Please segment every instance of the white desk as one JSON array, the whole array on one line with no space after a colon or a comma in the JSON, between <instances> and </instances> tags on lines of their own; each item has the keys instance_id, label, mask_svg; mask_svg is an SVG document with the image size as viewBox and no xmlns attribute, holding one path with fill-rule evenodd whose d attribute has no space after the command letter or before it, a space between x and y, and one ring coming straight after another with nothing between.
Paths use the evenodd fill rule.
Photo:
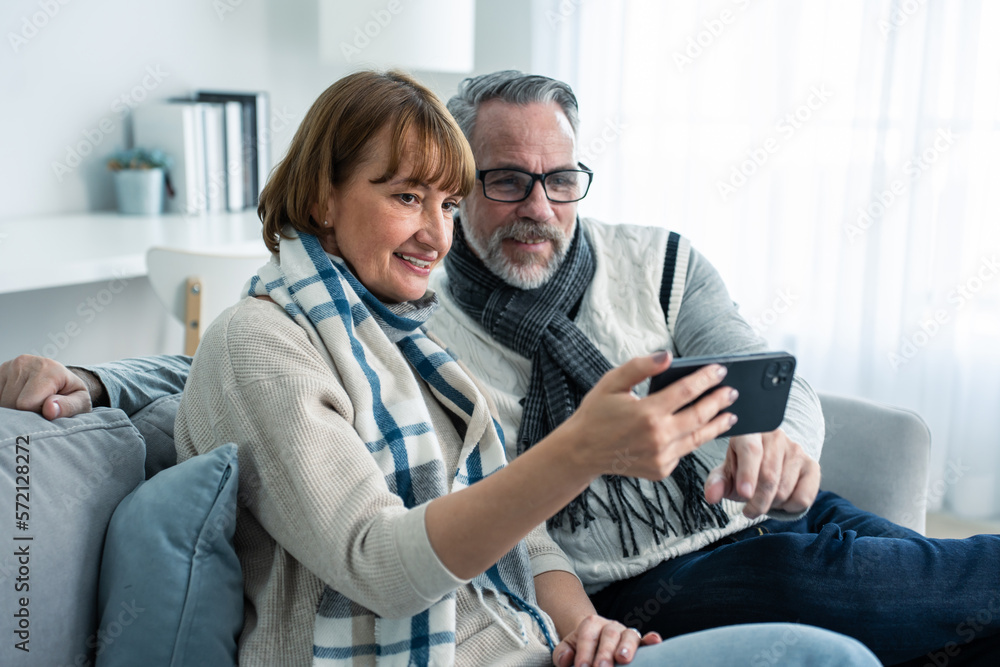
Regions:
<instances>
[{"instance_id":1,"label":"white desk","mask_svg":"<svg viewBox=\"0 0 1000 667\"><path fill-rule=\"evenodd\" d=\"M53 215L0 220L0 294L146 275L145 254L150 247L161 246L191 250L246 254L266 252L261 235L261 224L254 209L237 213L211 214L197 216L166 215L158 216L125 216L110 212Z\"/></svg>"}]
</instances>

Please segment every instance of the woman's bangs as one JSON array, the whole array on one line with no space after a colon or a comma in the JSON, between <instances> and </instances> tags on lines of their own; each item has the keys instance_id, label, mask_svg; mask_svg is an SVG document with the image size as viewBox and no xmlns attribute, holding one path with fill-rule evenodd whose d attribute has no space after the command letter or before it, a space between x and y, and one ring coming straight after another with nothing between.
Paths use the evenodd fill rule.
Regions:
<instances>
[{"instance_id":1,"label":"woman's bangs","mask_svg":"<svg viewBox=\"0 0 1000 667\"><path fill-rule=\"evenodd\" d=\"M396 174L401 164L405 153L412 167L409 178L415 181L434 185L446 192L459 194L464 197L470 193L474 185L475 177L474 159L465 138L454 124L429 114L418 116L408 113L406 118L400 118L393 137L387 176Z\"/></svg>"}]
</instances>

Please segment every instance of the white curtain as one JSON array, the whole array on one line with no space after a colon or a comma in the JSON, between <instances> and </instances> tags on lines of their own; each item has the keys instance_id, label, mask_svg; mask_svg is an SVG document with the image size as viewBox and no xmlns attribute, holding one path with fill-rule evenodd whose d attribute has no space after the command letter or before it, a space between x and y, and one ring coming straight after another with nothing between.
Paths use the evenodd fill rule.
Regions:
<instances>
[{"instance_id":1,"label":"white curtain","mask_svg":"<svg viewBox=\"0 0 1000 667\"><path fill-rule=\"evenodd\" d=\"M684 233L720 270L741 310L774 347L796 353L802 373L818 390L860 396L916 410L930 424L933 440L929 503L969 517L1000 516L1000 93L1000 1L726 0L710 2L664 2L657 0L539 0L534 3L533 48L535 70L571 82L581 101L581 153L597 175L580 212L609 221L660 225Z\"/></svg>"}]
</instances>

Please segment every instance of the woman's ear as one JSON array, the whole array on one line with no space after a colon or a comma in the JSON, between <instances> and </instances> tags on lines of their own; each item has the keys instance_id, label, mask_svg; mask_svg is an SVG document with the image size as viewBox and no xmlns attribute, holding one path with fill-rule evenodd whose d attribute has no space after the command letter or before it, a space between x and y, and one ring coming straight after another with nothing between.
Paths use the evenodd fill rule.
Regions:
<instances>
[{"instance_id":1,"label":"woman's ear","mask_svg":"<svg viewBox=\"0 0 1000 667\"><path fill-rule=\"evenodd\" d=\"M334 207L333 196L331 195L325 207L318 203L314 204L310 211L311 216L318 226L322 228L332 228L333 211Z\"/></svg>"},{"instance_id":2,"label":"woman's ear","mask_svg":"<svg viewBox=\"0 0 1000 667\"><path fill-rule=\"evenodd\" d=\"M318 203L313 205L310 211L311 217L319 228L317 236L326 252L339 256L335 235L334 225L335 203L334 193L331 190L326 206L322 206Z\"/></svg>"}]
</instances>

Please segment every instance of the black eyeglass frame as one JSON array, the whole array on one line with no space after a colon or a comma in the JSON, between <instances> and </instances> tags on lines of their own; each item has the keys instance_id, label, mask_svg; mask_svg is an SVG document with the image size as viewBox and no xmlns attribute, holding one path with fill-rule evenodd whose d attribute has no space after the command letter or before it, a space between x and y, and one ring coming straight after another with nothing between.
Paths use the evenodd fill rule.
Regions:
<instances>
[{"instance_id":1,"label":"black eyeglass frame","mask_svg":"<svg viewBox=\"0 0 1000 667\"><path fill-rule=\"evenodd\" d=\"M482 170L476 169L475 178L481 182L483 194L486 199L503 203L516 203L526 200L533 190L536 182L541 182L546 198L552 203L573 203L581 200L586 197L593 180L594 172L581 162L577 162L578 169L560 169L545 173L534 173L515 168L499 168ZM485 175L499 171L512 171L530 176L532 180L526 189L523 197L515 200L502 200L491 197L486 193ZM545 179L553 174L562 173L567 171L587 174L588 182L581 196L571 200L555 200L550 197L545 184Z\"/></svg>"}]
</instances>

